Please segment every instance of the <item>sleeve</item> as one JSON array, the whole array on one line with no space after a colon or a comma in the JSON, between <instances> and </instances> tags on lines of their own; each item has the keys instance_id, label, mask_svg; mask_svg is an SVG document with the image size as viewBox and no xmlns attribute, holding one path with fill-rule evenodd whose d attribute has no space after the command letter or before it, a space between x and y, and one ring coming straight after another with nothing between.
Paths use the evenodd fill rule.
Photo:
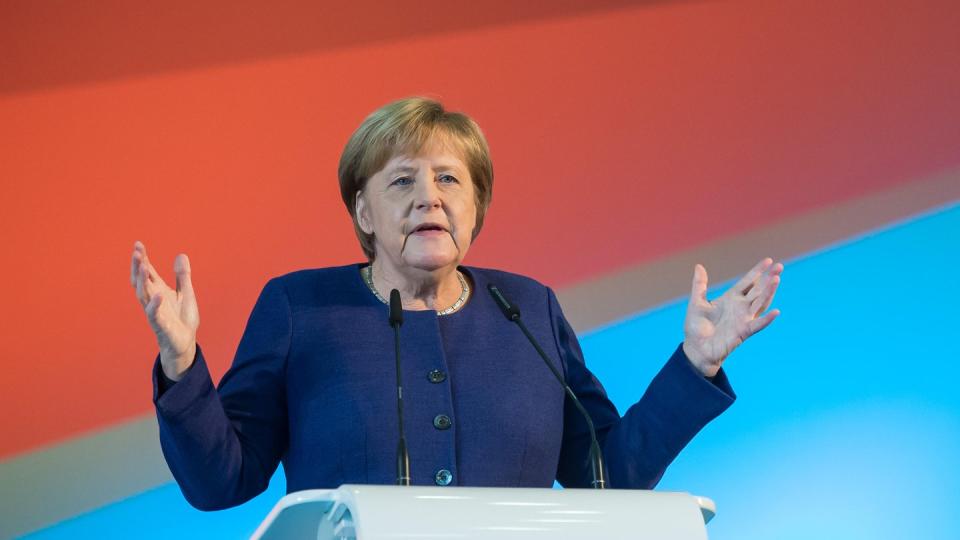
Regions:
<instances>
[{"instance_id":1,"label":"sleeve","mask_svg":"<svg viewBox=\"0 0 960 540\"><path fill-rule=\"evenodd\" d=\"M710 421L731 405L736 398L722 369L711 381L702 376L690 362L680 346L652 381L640 400L621 417L607 396L601 384L586 366L576 335L564 317L554 294L550 290L549 297L551 317L556 340L568 383L593 420L606 463L609 484L616 488L651 489L657 484L668 466L695 435ZM564 430L557 480L566 487L588 487L592 479L589 460L590 434L585 421L568 397L564 407Z\"/></svg>"},{"instance_id":2,"label":"sleeve","mask_svg":"<svg viewBox=\"0 0 960 540\"><path fill-rule=\"evenodd\" d=\"M287 422L285 372L291 337L291 317L288 297L282 283L272 279L264 288L251 314L232 365L221 381L219 389L215 389L199 345L194 363L181 380L165 388L161 387L163 374L157 357L153 371L154 401L158 418L161 446L166 460L186 499L195 507L202 510L214 510L239 505L265 490L287 446Z\"/></svg>"}]
</instances>

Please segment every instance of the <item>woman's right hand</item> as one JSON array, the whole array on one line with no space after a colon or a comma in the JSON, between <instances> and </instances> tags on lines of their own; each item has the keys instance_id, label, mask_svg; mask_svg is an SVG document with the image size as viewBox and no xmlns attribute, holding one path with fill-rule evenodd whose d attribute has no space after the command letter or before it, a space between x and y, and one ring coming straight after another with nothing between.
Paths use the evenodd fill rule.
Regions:
<instances>
[{"instance_id":1,"label":"woman's right hand","mask_svg":"<svg viewBox=\"0 0 960 540\"><path fill-rule=\"evenodd\" d=\"M138 241L134 245L131 267L131 284L135 289L137 297L158 340L162 368L168 379L178 381L192 364L196 353L196 334L199 323L199 313L195 295L191 281L189 260L185 254L178 255L175 260L174 269L176 276L176 289L171 289L161 278L147 257L145 245Z\"/></svg>"}]
</instances>

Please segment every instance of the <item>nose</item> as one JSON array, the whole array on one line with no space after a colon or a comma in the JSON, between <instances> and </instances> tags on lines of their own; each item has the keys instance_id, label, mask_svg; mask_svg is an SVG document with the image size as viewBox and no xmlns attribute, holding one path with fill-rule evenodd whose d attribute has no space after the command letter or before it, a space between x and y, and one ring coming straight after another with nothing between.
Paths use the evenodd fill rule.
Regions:
<instances>
[{"instance_id":1,"label":"nose","mask_svg":"<svg viewBox=\"0 0 960 540\"><path fill-rule=\"evenodd\" d=\"M432 177L425 177L416 182L417 188L414 195L414 205L417 210L429 210L441 207L440 191Z\"/></svg>"}]
</instances>

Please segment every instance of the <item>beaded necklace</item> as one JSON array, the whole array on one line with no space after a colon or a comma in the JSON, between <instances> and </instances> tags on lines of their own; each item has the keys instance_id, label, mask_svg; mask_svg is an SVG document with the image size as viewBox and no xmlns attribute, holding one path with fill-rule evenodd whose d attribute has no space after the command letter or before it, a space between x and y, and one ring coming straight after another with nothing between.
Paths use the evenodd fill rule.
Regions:
<instances>
[{"instance_id":1,"label":"beaded necklace","mask_svg":"<svg viewBox=\"0 0 960 540\"><path fill-rule=\"evenodd\" d=\"M462 292L456 301L449 307L445 309L436 311L438 316L442 316L451 314L459 310L465 304L469 297L471 290L467 282L462 273L458 270L456 274L462 288ZM389 305L389 303L377 290L373 283L372 270L372 265L361 268L361 276L368 287L378 300L384 304Z\"/></svg>"}]
</instances>

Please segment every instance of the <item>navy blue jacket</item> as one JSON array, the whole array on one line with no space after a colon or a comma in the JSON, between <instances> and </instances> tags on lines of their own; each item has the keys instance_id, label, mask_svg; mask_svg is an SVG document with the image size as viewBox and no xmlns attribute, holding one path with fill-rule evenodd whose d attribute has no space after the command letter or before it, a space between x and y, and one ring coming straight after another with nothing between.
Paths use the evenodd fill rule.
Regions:
<instances>
[{"instance_id":1,"label":"navy blue jacket","mask_svg":"<svg viewBox=\"0 0 960 540\"><path fill-rule=\"evenodd\" d=\"M451 479L450 485L548 487L556 480L568 488L590 485L589 437L585 422L519 329L506 320L485 289L493 281L521 310L524 320L591 415L606 458L612 487L650 489L693 435L731 404L735 396L722 372L710 382L699 374L679 347L638 402L621 417L585 364L578 342L551 289L528 278L494 270L464 267L475 288L469 302L455 314L438 317L434 311L405 311L401 333L405 420L413 484L434 484L438 479ZM155 401L163 453L188 502L201 509L220 509L240 504L263 491L282 460L289 492L312 488L332 488L345 483L395 483L397 426L393 332L387 321L388 308L375 298L360 277L358 265L299 271L269 281L255 305L232 366L215 389L199 347L194 364L180 381L164 389L158 362L154 367Z\"/></svg>"}]
</instances>

